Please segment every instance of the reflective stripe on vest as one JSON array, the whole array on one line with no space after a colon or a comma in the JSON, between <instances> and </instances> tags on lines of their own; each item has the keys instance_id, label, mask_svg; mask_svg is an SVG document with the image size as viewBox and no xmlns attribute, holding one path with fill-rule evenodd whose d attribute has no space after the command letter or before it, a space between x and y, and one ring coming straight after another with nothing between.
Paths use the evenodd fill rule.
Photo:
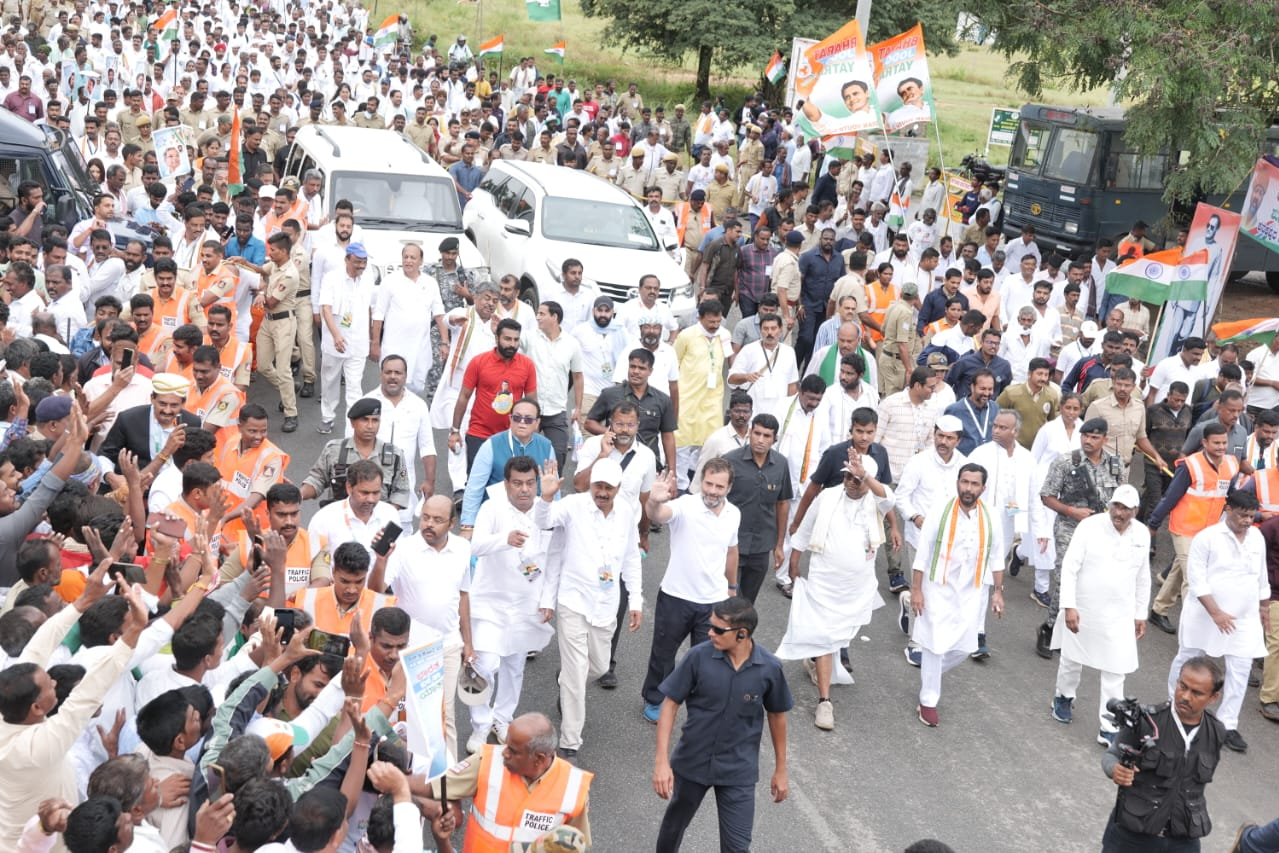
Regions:
<instances>
[{"instance_id":1,"label":"reflective stripe on vest","mask_svg":"<svg viewBox=\"0 0 1279 853\"><path fill-rule=\"evenodd\" d=\"M584 810L591 774L557 757L535 788L528 790L522 780L505 769L498 746L485 745L471 812L471 822L464 839L464 853L508 853L512 842L531 843Z\"/></svg>"},{"instance_id":2,"label":"reflective stripe on vest","mask_svg":"<svg viewBox=\"0 0 1279 853\"><path fill-rule=\"evenodd\" d=\"M1169 516L1169 531L1181 536L1192 536L1220 520L1230 483L1240 470L1238 460L1228 453L1224 456L1218 469L1214 470L1202 450L1184 459L1191 481L1184 496L1175 506Z\"/></svg>"}]
</instances>

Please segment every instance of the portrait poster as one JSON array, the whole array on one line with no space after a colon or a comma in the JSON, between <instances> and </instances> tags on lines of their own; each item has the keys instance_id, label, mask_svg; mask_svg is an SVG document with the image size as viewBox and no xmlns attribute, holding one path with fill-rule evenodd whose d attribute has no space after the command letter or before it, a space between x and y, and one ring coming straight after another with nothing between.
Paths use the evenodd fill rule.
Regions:
<instances>
[{"instance_id":1,"label":"portrait poster","mask_svg":"<svg viewBox=\"0 0 1279 853\"><path fill-rule=\"evenodd\" d=\"M918 25L899 35L870 46L868 50L873 61L878 105L883 117L883 128L890 133L904 130L918 123L930 123L936 120L935 105L926 56L922 25Z\"/></svg>"},{"instance_id":2,"label":"portrait poster","mask_svg":"<svg viewBox=\"0 0 1279 853\"><path fill-rule=\"evenodd\" d=\"M192 173L192 168L187 147L189 135L188 129L184 126L156 128L152 133L161 179L168 179Z\"/></svg>"},{"instance_id":3,"label":"portrait poster","mask_svg":"<svg viewBox=\"0 0 1279 853\"><path fill-rule=\"evenodd\" d=\"M1196 207L1184 252L1188 256L1200 251L1207 251L1207 299L1203 301L1173 301L1166 304L1163 318L1150 349L1148 363L1154 365L1160 359L1179 351L1183 340L1188 337L1204 337L1208 331L1228 278L1240 228L1241 217L1239 213L1200 203Z\"/></svg>"},{"instance_id":4,"label":"portrait poster","mask_svg":"<svg viewBox=\"0 0 1279 853\"><path fill-rule=\"evenodd\" d=\"M1279 167L1265 158L1258 160L1250 180L1242 211L1241 227L1243 232L1273 251L1279 251Z\"/></svg>"},{"instance_id":5,"label":"portrait poster","mask_svg":"<svg viewBox=\"0 0 1279 853\"><path fill-rule=\"evenodd\" d=\"M859 26L855 20L849 22L836 32L806 50L796 73L796 98L804 102L798 109L798 124L806 138L817 137L845 136L880 126L879 114L870 58L866 50Z\"/></svg>"}]
</instances>

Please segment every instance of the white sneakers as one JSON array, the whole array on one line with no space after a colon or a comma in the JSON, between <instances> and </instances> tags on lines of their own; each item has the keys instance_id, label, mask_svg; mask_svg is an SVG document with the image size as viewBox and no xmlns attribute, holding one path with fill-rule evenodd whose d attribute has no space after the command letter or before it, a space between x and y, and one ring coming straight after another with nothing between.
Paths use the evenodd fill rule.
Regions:
<instances>
[{"instance_id":1,"label":"white sneakers","mask_svg":"<svg viewBox=\"0 0 1279 853\"><path fill-rule=\"evenodd\" d=\"M833 703L828 699L819 700L816 707L815 718L815 726L822 730L828 731L833 730L834 726Z\"/></svg>"}]
</instances>

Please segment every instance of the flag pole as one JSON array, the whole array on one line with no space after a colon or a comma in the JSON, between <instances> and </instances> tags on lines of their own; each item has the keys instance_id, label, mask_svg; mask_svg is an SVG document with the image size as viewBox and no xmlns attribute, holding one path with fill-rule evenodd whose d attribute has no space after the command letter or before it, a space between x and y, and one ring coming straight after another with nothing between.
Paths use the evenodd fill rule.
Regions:
<instances>
[{"instance_id":1,"label":"flag pole","mask_svg":"<svg viewBox=\"0 0 1279 853\"><path fill-rule=\"evenodd\" d=\"M946 168L944 164L944 157L938 117L934 106L933 119L933 123L938 144L938 155L944 191L946 187ZM950 214L949 193L944 192L944 196L947 208L946 215L946 225L944 226L942 236L949 236L949 229L952 223Z\"/></svg>"}]
</instances>

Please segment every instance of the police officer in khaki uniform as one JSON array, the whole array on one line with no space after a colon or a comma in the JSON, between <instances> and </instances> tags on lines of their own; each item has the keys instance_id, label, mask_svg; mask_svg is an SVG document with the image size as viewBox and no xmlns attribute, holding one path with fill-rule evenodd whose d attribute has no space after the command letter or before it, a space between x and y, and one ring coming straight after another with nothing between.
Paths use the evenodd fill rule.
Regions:
<instances>
[{"instance_id":1,"label":"police officer in khaki uniform","mask_svg":"<svg viewBox=\"0 0 1279 853\"><path fill-rule=\"evenodd\" d=\"M667 204L672 204L683 199L683 194L687 181L685 172L678 168L679 155L675 152L671 151L664 155L661 166L656 172L653 179L653 185L661 189L663 202Z\"/></svg>"},{"instance_id":2,"label":"police officer in khaki uniform","mask_svg":"<svg viewBox=\"0 0 1279 853\"><path fill-rule=\"evenodd\" d=\"M239 257L227 259L228 264L255 271L267 282L256 297L266 312L257 337L258 361L261 375L278 390L285 417L282 429L285 433L296 431L298 424L296 400L291 369L291 360L296 334L296 322L293 307L299 287L300 275L291 258L292 242L287 233L280 231L268 238L267 244L268 261L261 267Z\"/></svg>"},{"instance_id":3,"label":"police officer in khaki uniform","mask_svg":"<svg viewBox=\"0 0 1279 853\"><path fill-rule=\"evenodd\" d=\"M913 282L908 282L901 287L901 298L893 302L886 311L883 326L884 336L879 348L878 363L878 385L881 398L905 389L906 379L913 367L921 349L921 341L916 328L920 300L917 285Z\"/></svg>"}]
</instances>

